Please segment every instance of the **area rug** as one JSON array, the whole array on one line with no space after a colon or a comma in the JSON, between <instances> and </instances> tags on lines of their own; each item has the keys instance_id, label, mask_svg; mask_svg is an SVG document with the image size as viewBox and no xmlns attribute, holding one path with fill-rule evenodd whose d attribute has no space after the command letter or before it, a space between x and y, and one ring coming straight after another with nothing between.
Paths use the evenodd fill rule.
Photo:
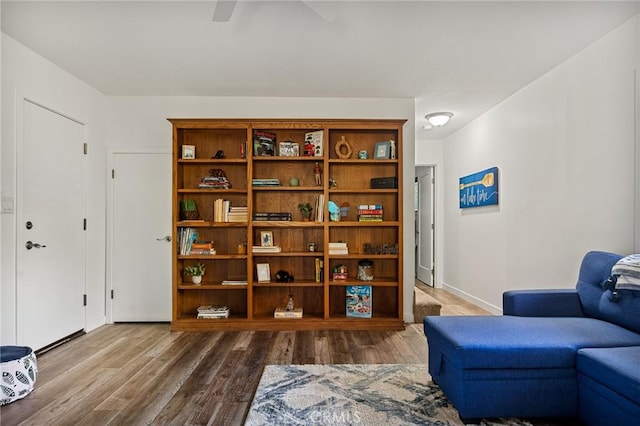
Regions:
<instances>
[{"instance_id":1,"label":"area rug","mask_svg":"<svg viewBox=\"0 0 640 426\"><path fill-rule=\"evenodd\" d=\"M456 411L439 387L431 382L426 365L366 364L334 364L330 365L269 365L265 367L245 424L250 426L265 425L414 425L463 425ZM531 425L517 419L499 419L495 421L482 421L482 425Z\"/></svg>"}]
</instances>

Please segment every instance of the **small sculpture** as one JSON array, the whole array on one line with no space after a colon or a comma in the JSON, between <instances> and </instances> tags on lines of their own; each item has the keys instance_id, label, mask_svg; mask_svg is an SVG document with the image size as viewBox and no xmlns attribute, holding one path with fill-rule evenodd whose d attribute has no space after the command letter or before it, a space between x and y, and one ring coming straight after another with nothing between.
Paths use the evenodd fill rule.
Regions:
<instances>
[{"instance_id":1,"label":"small sculpture","mask_svg":"<svg viewBox=\"0 0 640 426\"><path fill-rule=\"evenodd\" d=\"M319 164L319 162L315 162L313 171L315 179L315 184L318 186L322 186L322 170Z\"/></svg>"},{"instance_id":2,"label":"small sculpture","mask_svg":"<svg viewBox=\"0 0 640 426\"><path fill-rule=\"evenodd\" d=\"M352 149L348 142L346 141L345 136L341 136L340 142L339 140L337 144L336 143L335 150L336 154L339 159L347 159L351 158L352 153Z\"/></svg>"},{"instance_id":3,"label":"small sculpture","mask_svg":"<svg viewBox=\"0 0 640 426\"><path fill-rule=\"evenodd\" d=\"M224 151L221 149L219 149L214 156L215 159L224 159L225 157Z\"/></svg>"},{"instance_id":4,"label":"small sculpture","mask_svg":"<svg viewBox=\"0 0 640 426\"><path fill-rule=\"evenodd\" d=\"M286 307L286 311L294 311L295 307L294 306L294 300L293 295L289 295L288 303L287 303Z\"/></svg>"}]
</instances>

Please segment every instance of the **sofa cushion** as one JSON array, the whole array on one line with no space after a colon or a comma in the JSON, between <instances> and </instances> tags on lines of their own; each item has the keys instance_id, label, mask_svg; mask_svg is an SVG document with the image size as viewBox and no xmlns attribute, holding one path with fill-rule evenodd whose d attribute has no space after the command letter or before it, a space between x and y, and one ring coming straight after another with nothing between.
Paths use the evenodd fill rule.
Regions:
<instances>
[{"instance_id":1,"label":"sofa cushion","mask_svg":"<svg viewBox=\"0 0 640 426\"><path fill-rule=\"evenodd\" d=\"M640 346L632 347L600 348L588 348L579 350L577 357L577 368L578 372L611 389L640 405L640 368Z\"/></svg>"},{"instance_id":2,"label":"sofa cushion","mask_svg":"<svg viewBox=\"0 0 640 426\"><path fill-rule=\"evenodd\" d=\"M640 346L640 335L610 323L590 318L572 318L497 316L443 316L439 317L425 317L423 323L429 346L433 345L453 364L462 369L491 369L512 368L516 369L537 368L574 368L577 350L585 347Z\"/></svg>"}]
</instances>

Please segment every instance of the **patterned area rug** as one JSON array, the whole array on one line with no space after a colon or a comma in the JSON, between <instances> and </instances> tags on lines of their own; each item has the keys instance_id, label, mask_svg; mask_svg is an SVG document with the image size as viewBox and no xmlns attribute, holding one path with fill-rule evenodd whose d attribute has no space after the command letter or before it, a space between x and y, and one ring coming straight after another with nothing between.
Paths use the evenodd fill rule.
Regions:
<instances>
[{"instance_id":1,"label":"patterned area rug","mask_svg":"<svg viewBox=\"0 0 640 426\"><path fill-rule=\"evenodd\" d=\"M457 413L438 386L431 382L425 365L357 364L336 364L332 365L269 365L265 367L245 424L251 426L268 425L463 425ZM500 419L496 421L483 421L481 425L531 425L516 419Z\"/></svg>"}]
</instances>

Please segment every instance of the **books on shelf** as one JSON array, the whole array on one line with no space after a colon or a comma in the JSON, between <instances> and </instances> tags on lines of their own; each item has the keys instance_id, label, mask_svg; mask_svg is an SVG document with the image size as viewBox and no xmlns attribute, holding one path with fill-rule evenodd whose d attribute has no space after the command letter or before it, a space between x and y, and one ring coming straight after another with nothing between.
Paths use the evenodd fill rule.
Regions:
<instances>
[{"instance_id":1,"label":"books on shelf","mask_svg":"<svg viewBox=\"0 0 640 426\"><path fill-rule=\"evenodd\" d=\"M348 249L347 243L341 242L329 242L328 248L330 256L331 255L345 255L349 254Z\"/></svg>"},{"instance_id":2,"label":"books on shelf","mask_svg":"<svg viewBox=\"0 0 640 426\"><path fill-rule=\"evenodd\" d=\"M317 194L314 198L314 211L316 212L315 217L315 221L318 222L323 222L324 220L324 194Z\"/></svg>"},{"instance_id":3,"label":"books on shelf","mask_svg":"<svg viewBox=\"0 0 640 426\"><path fill-rule=\"evenodd\" d=\"M210 169L210 176L203 177L198 185L198 188L205 189L230 189L232 186L225 174L223 170L219 169Z\"/></svg>"},{"instance_id":4,"label":"books on shelf","mask_svg":"<svg viewBox=\"0 0 640 426\"><path fill-rule=\"evenodd\" d=\"M383 221L383 206L380 204L374 204L370 205L357 205L357 214L358 220L363 222L368 221Z\"/></svg>"},{"instance_id":5,"label":"books on shelf","mask_svg":"<svg viewBox=\"0 0 640 426\"><path fill-rule=\"evenodd\" d=\"M351 286L346 286L346 317L352 317L371 318L372 314L372 286L364 285L355 285Z\"/></svg>"},{"instance_id":6,"label":"books on shelf","mask_svg":"<svg viewBox=\"0 0 640 426\"><path fill-rule=\"evenodd\" d=\"M201 305L197 310L198 313L197 316L198 319L217 319L228 318L230 314L230 310L228 306Z\"/></svg>"},{"instance_id":7,"label":"books on shelf","mask_svg":"<svg viewBox=\"0 0 640 426\"><path fill-rule=\"evenodd\" d=\"M272 186L280 186L281 184L280 180L276 178L269 178L263 179L255 178L257 179L252 179L252 185L257 187Z\"/></svg>"},{"instance_id":8,"label":"books on shelf","mask_svg":"<svg viewBox=\"0 0 640 426\"><path fill-rule=\"evenodd\" d=\"M274 318L302 318L303 316L303 309L301 308L295 308L292 310L288 310L284 308L279 307L274 310Z\"/></svg>"},{"instance_id":9,"label":"books on shelf","mask_svg":"<svg viewBox=\"0 0 640 426\"><path fill-rule=\"evenodd\" d=\"M247 280L223 280L221 284L224 285L246 285L248 284Z\"/></svg>"},{"instance_id":10,"label":"books on shelf","mask_svg":"<svg viewBox=\"0 0 640 426\"><path fill-rule=\"evenodd\" d=\"M236 207L230 207L228 214L228 222L248 222L248 210L246 206L238 206Z\"/></svg>"},{"instance_id":11,"label":"books on shelf","mask_svg":"<svg viewBox=\"0 0 640 426\"><path fill-rule=\"evenodd\" d=\"M324 260L321 258L315 258L315 282L322 282L324 279Z\"/></svg>"},{"instance_id":12,"label":"books on shelf","mask_svg":"<svg viewBox=\"0 0 640 426\"><path fill-rule=\"evenodd\" d=\"M277 253L281 252L281 247L279 246L252 246L252 250L254 254L257 253Z\"/></svg>"},{"instance_id":13,"label":"books on shelf","mask_svg":"<svg viewBox=\"0 0 640 426\"><path fill-rule=\"evenodd\" d=\"M232 207L230 200L220 199L214 200L213 217L214 222L248 222L248 211L246 206L238 206Z\"/></svg>"},{"instance_id":14,"label":"books on shelf","mask_svg":"<svg viewBox=\"0 0 640 426\"><path fill-rule=\"evenodd\" d=\"M251 215L254 221L291 221L292 217L291 213L287 212L255 212Z\"/></svg>"},{"instance_id":15,"label":"books on shelf","mask_svg":"<svg viewBox=\"0 0 640 426\"><path fill-rule=\"evenodd\" d=\"M188 255L191 253L191 249L193 242L197 240L198 236L198 232L195 228L187 227L181 227L178 231L178 239L179 255Z\"/></svg>"}]
</instances>

